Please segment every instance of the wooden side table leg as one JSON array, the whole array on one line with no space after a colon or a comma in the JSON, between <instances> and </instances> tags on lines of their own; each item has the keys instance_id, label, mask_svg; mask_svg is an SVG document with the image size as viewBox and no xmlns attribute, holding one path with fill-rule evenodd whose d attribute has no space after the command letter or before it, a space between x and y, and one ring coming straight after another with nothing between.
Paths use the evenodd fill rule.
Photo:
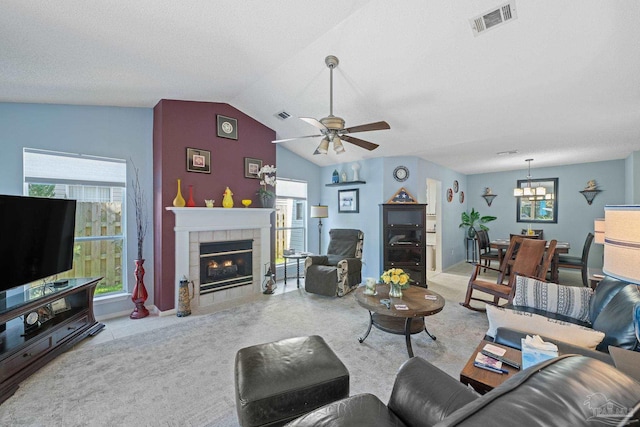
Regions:
<instances>
[{"instance_id":1,"label":"wooden side table leg","mask_svg":"<svg viewBox=\"0 0 640 427\"><path fill-rule=\"evenodd\" d=\"M358 339L359 343L362 343L368 336L371 330L371 329L373 322L372 313L373 312L369 311L370 318L369 320L369 324L366 332L363 337L359 337Z\"/></svg>"}]
</instances>

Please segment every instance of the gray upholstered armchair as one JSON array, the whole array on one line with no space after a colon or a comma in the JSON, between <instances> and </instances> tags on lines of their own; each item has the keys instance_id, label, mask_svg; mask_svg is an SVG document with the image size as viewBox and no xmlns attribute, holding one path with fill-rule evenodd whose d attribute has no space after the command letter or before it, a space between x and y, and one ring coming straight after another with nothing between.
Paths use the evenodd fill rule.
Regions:
<instances>
[{"instance_id":1,"label":"gray upholstered armchair","mask_svg":"<svg viewBox=\"0 0 640 427\"><path fill-rule=\"evenodd\" d=\"M329 296L343 296L357 287L361 281L362 254L363 238L363 231L352 229L333 229L329 231L330 241L326 255L309 256L305 261L305 291L312 293Z\"/></svg>"}]
</instances>

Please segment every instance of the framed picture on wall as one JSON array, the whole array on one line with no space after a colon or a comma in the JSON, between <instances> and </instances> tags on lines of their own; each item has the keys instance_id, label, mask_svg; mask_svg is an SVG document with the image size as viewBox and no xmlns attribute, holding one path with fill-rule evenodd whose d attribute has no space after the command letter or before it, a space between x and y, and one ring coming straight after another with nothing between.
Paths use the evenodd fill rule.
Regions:
<instances>
[{"instance_id":1,"label":"framed picture on wall","mask_svg":"<svg viewBox=\"0 0 640 427\"><path fill-rule=\"evenodd\" d=\"M211 173L211 164L210 151L191 148L187 148L187 172Z\"/></svg>"},{"instance_id":2,"label":"framed picture on wall","mask_svg":"<svg viewBox=\"0 0 640 427\"><path fill-rule=\"evenodd\" d=\"M359 189L351 189L347 190L338 190L338 213L359 213Z\"/></svg>"},{"instance_id":3,"label":"framed picture on wall","mask_svg":"<svg viewBox=\"0 0 640 427\"><path fill-rule=\"evenodd\" d=\"M217 136L237 140L238 138L237 119L232 118L220 115L217 115Z\"/></svg>"},{"instance_id":4,"label":"framed picture on wall","mask_svg":"<svg viewBox=\"0 0 640 427\"><path fill-rule=\"evenodd\" d=\"M260 179L258 173L262 167L263 161L258 159L244 157L244 161L245 177L248 178Z\"/></svg>"}]
</instances>

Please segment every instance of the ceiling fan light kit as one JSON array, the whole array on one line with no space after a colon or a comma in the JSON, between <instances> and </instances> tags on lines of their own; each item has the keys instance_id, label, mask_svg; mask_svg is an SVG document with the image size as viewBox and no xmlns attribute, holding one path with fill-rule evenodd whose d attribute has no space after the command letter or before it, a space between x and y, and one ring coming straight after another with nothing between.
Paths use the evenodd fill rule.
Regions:
<instances>
[{"instance_id":1,"label":"ceiling fan light kit","mask_svg":"<svg viewBox=\"0 0 640 427\"><path fill-rule=\"evenodd\" d=\"M333 142L333 149L337 155L345 152L343 142L350 143L370 151L376 149L379 145L364 140L347 135L351 133L390 129L389 123L382 121L346 128L344 119L333 115L333 69L337 67L339 63L338 58L332 55L325 57L325 63L330 70L330 112L328 116L318 120L314 118L304 117L299 118L320 130L321 135L310 135L272 141L274 143L278 143L297 139L324 136L313 154L328 154L329 142Z\"/></svg>"}]
</instances>

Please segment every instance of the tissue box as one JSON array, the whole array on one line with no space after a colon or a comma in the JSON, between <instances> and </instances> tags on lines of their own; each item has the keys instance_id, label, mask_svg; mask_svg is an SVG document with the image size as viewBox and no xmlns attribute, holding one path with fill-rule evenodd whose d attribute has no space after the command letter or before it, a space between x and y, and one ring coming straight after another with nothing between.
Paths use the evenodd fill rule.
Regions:
<instances>
[{"instance_id":1,"label":"tissue box","mask_svg":"<svg viewBox=\"0 0 640 427\"><path fill-rule=\"evenodd\" d=\"M537 348L532 346L529 341L523 338L521 341L522 363L522 369L526 369L531 366L535 365L546 360L558 357L558 351L548 350Z\"/></svg>"}]
</instances>

